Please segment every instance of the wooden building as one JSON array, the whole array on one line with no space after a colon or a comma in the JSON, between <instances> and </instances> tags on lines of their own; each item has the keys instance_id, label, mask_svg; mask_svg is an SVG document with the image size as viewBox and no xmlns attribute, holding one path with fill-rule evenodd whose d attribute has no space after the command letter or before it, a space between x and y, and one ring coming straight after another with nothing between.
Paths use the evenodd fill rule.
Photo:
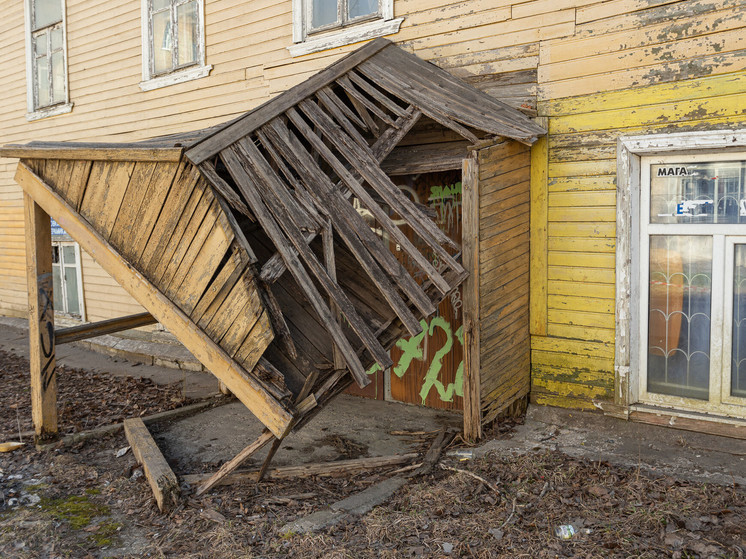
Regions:
<instances>
[{"instance_id":1,"label":"wooden building","mask_svg":"<svg viewBox=\"0 0 746 559\"><path fill-rule=\"evenodd\" d=\"M379 0L354 9L343 0L262 0L248 4L234 0L171 1L165 12L149 1L59 0L60 10L39 15L32 0L7 7L0 29L5 54L0 79L7 96L0 113L2 144L36 141L132 142L214 126L239 116L305 80L360 46L361 41L382 36L527 115L548 132L527 153L499 154L499 147L481 147L479 167L516 185L493 194L482 190L479 198L480 246L496 255L476 261L482 293L480 371L492 370L510 356L500 336L531 364L531 402L605 411L622 417L741 434L746 413L746 370L740 357L741 220L746 153L744 102L746 96L745 1L649 0L494 1ZM420 340L403 340L393 351L390 371L369 371L384 397L446 407L462 405L458 370L462 357L456 312L464 303L452 296ZM23 316L27 311L22 193L13 178L17 161L6 159L0 165L0 314ZM391 154L387 173L407 191L426 195L443 229L458 237L457 209L468 220L457 175L416 178L405 162L439 160L428 146L459 141L450 131L433 130ZM60 267L79 272L67 300L89 321L143 311L88 255L60 237ZM523 396L529 385L516 388L497 382L480 387L485 400L483 419L493 417L505 402L497 395ZM497 242L496 233L513 230L513 245ZM509 328L526 319L526 305L530 312L526 335ZM498 308L489 306L506 292L516 299ZM530 278L530 297L518 286Z\"/></svg>"}]
</instances>

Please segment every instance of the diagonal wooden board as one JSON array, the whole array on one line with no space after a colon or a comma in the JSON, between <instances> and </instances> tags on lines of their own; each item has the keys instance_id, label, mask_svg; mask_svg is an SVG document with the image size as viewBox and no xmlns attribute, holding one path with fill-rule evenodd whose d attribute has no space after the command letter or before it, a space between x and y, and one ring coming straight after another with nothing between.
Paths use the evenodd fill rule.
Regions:
<instances>
[{"instance_id":1,"label":"diagonal wooden board","mask_svg":"<svg viewBox=\"0 0 746 559\"><path fill-rule=\"evenodd\" d=\"M27 194L41 207L128 292L162 324L178 338L200 362L228 387L239 400L278 438L284 438L292 425L293 414L283 406L260 384L248 375L246 371L212 340L175 305L141 274L136 270L73 209L22 162L19 162L15 179Z\"/></svg>"}]
</instances>

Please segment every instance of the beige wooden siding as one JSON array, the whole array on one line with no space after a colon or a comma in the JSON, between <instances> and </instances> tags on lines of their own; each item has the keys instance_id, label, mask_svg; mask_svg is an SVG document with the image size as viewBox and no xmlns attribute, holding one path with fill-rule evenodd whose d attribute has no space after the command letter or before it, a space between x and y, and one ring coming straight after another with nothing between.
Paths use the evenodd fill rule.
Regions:
<instances>
[{"instance_id":1,"label":"beige wooden siding","mask_svg":"<svg viewBox=\"0 0 746 559\"><path fill-rule=\"evenodd\" d=\"M91 256L81 250L81 259L82 273L85 290L84 295L87 320L92 321L103 320L109 318L145 312L145 310L94 261Z\"/></svg>"}]
</instances>

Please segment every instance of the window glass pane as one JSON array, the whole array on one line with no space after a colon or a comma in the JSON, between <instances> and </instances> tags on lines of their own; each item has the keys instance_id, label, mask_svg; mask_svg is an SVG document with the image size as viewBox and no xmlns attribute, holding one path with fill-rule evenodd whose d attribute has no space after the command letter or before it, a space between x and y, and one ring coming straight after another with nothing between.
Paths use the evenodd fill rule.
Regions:
<instances>
[{"instance_id":1,"label":"window glass pane","mask_svg":"<svg viewBox=\"0 0 746 559\"><path fill-rule=\"evenodd\" d=\"M45 56L47 53L47 32L43 32L33 38L34 47L34 51L35 55L40 56Z\"/></svg>"},{"instance_id":2,"label":"window glass pane","mask_svg":"<svg viewBox=\"0 0 746 559\"><path fill-rule=\"evenodd\" d=\"M177 7L178 42L177 40L178 60L179 66L198 62L198 23L197 4L195 0L181 5Z\"/></svg>"},{"instance_id":3,"label":"window glass pane","mask_svg":"<svg viewBox=\"0 0 746 559\"><path fill-rule=\"evenodd\" d=\"M169 0L152 0L152 7L153 11L156 11L170 7L171 1Z\"/></svg>"},{"instance_id":4,"label":"window glass pane","mask_svg":"<svg viewBox=\"0 0 746 559\"><path fill-rule=\"evenodd\" d=\"M51 46L51 50L58 50L62 49L63 43L63 39L62 29L63 28L59 27L51 30L50 34Z\"/></svg>"},{"instance_id":5,"label":"window glass pane","mask_svg":"<svg viewBox=\"0 0 746 559\"><path fill-rule=\"evenodd\" d=\"M735 245L733 288L733 312L732 335L731 373L731 396L746 398L746 245Z\"/></svg>"},{"instance_id":6,"label":"window glass pane","mask_svg":"<svg viewBox=\"0 0 746 559\"><path fill-rule=\"evenodd\" d=\"M711 301L712 236L650 236L648 364L647 388L649 392L707 400L709 396L710 309Z\"/></svg>"},{"instance_id":7,"label":"window glass pane","mask_svg":"<svg viewBox=\"0 0 746 559\"><path fill-rule=\"evenodd\" d=\"M59 311L63 311L63 299L61 278L60 271L60 266L57 264L53 264L53 306L55 310Z\"/></svg>"},{"instance_id":8,"label":"window glass pane","mask_svg":"<svg viewBox=\"0 0 746 559\"><path fill-rule=\"evenodd\" d=\"M73 265L76 263L75 250L75 246L65 245L61 248L63 248L63 261L65 265Z\"/></svg>"},{"instance_id":9,"label":"window glass pane","mask_svg":"<svg viewBox=\"0 0 746 559\"><path fill-rule=\"evenodd\" d=\"M67 301L67 305L66 312L73 314L80 314L78 291L78 280L76 268L74 267L64 266L65 280L65 290Z\"/></svg>"},{"instance_id":10,"label":"window glass pane","mask_svg":"<svg viewBox=\"0 0 746 559\"><path fill-rule=\"evenodd\" d=\"M336 22L338 18L337 9L337 0L313 0L313 4L312 27L318 27Z\"/></svg>"},{"instance_id":11,"label":"window glass pane","mask_svg":"<svg viewBox=\"0 0 746 559\"><path fill-rule=\"evenodd\" d=\"M52 71L52 96L51 104L65 102L65 72L63 55L63 51L57 51L51 55Z\"/></svg>"},{"instance_id":12,"label":"window glass pane","mask_svg":"<svg viewBox=\"0 0 746 559\"><path fill-rule=\"evenodd\" d=\"M50 105L49 76L48 59L45 57L36 58L36 71L37 93L37 107L42 107Z\"/></svg>"},{"instance_id":13,"label":"window glass pane","mask_svg":"<svg viewBox=\"0 0 746 559\"><path fill-rule=\"evenodd\" d=\"M155 74L166 72L171 70L173 66L172 61L172 44L170 12L168 11L158 13L153 16L153 43L152 47L153 65L153 70Z\"/></svg>"},{"instance_id":14,"label":"window glass pane","mask_svg":"<svg viewBox=\"0 0 746 559\"><path fill-rule=\"evenodd\" d=\"M661 165L651 165L651 223L675 223L698 224L725 223L746 223L746 189L744 185L746 177L746 162L703 162L701 163L680 163Z\"/></svg>"},{"instance_id":15,"label":"window glass pane","mask_svg":"<svg viewBox=\"0 0 746 559\"><path fill-rule=\"evenodd\" d=\"M348 0L348 18L352 19L358 17L374 14L378 11L378 0Z\"/></svg>"},{"instance_id":16,"label":"window glass pane","mask_svg":"<svg viewBox=\"0 0 746 559\"><path fill-rule=\"evenodd\" d=\"M33 4L32 8L33 12L33 28L38 29L62 21L62 4L61 0L33 0Z\"/></svg>"}]
</instances>

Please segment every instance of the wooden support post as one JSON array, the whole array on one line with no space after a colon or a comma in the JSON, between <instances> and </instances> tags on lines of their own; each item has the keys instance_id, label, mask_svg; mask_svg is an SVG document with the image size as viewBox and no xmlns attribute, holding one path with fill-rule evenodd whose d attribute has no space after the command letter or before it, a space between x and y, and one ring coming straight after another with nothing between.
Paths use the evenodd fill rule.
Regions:
<instances>
[{"instance_id":1,"label":"wooden support post","mask_svg":"<svg viewBox=\"0 0 746 559\"><path fill-rule=\"evenodd\" d=\"M124 424L125 434L137 461L143 468L144 473L154 494L160 512L168 512L177 504L180 494L180 489L177 479L141 418L125 419Z\"/></svg>"},{"instance_id":2,"label":"wooden support post","mask_svg":"<svg viewBox=\"0 0 746 559\"><path fill-rule=\"evenodd\" d=\"M472 157L464 160L462 179L463 188L462 195L462 239L464 268L468 271L469 275L463 286L464 356L463 396L464 400L464 439L471 441L481 438L481 407L480 340L480 303L479 290L480 286L479 231L479 189L478 160L474 151Z\"/></svg>"},{"instance_id":3,"label":"wooden support post","mask_svg":"<svg viewBox=\"0 0 746 559\"><path fill-rule=\"evenodd\" d=\"M50 217L28 194L24 194L25 230L25 237L27 268L27 285L29 301L29 355L31 382L32 416L37 440L48 439L56 436L58 432L57 417L57 381L55 369L55 350L51 226Z\"/></svg>"},{"instance_id":4,"label":"wooden support post","mask_svg":"<svg viewBox=\"0 0 746 559\"><path fill-rule=\"evenodd\" d=\"M208 491L227 475L233 471L255 453L271 441L276 439L270 430L265 429L258 439L245 448L231 460L225 464L203 484L195 492L198 497Z\"/></svg>"}]
</instances>

